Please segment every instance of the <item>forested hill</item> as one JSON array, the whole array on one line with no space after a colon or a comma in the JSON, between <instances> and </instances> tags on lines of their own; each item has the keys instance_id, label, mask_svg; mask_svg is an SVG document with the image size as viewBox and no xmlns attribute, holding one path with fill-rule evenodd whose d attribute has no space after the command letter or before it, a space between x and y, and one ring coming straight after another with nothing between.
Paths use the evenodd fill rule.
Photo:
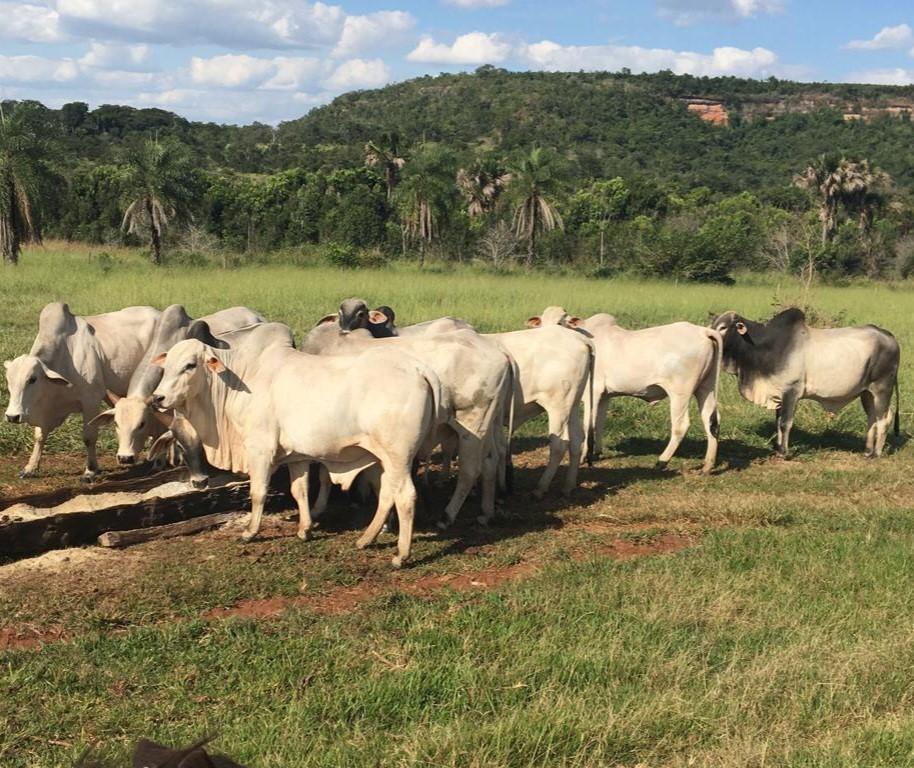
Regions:
<instances>
[{"instance_id":1,"label":"forested hill","mask_svg":"<svg viewBox=\"0 0 914 768\"><path fill-rule=\"evenodd\" d=\"M383 131L397 131L407 144L424 139L505 154L536 144L554 147L568 156L579 178L645 174L677 182L683 188L705 185L720 191L754 190L787 184L799 168L820 153L836 150L867 157L905 185L914 183L914 131L910 119L914 104L914 87L815 84L659 74L510 72L485 66L475 73L420 78L373 91L351 93L280 127L279 137L286 150L303 146L312 159L347 153L354 163L360 161L363 143ZM729 128L709 123L689 111L689 100L719 101L727 112Z\"/></svg>"},{"instance_id":2,"label":"forested hill","mask_svg":"<svg viewBox=\"0 0 914 768\"><path fill-rule=\"evenodd\" d=\"M888 172L900 187L914 187L914 130L910 118L914 103L914 87L813 84L657 74L512 72L485 66L474 73L423 77L375 90L350 93L276 129L263 125L238 127L192 122L162 110L106 106L91 111L78 102L48 113L62 124L69 158L115 161L120 146L154 134L171 135L188 145L212 167L263 173L295 167L311 170L363 165L365 142L391 130L398 133L405 146L425 140L441 142L455 149L507 156L536 144L555 148L568 159L571 179L646 175L683 190L705 185L718 192L759 191L789 184L793 175L814 157L829 150L866 158ZM699 111L723 113L728 126L704 121Z\"/></svg>"}]
</instances>

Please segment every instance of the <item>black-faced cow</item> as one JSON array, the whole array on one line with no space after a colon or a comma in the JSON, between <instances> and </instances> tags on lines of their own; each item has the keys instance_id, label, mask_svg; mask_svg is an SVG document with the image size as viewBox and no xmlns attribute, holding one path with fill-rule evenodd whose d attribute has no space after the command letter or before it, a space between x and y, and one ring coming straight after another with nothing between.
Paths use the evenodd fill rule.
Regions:
<instances>
[{"instance_id":1,"label":"black-faced cow","mask_svg":"<svg viewBox=\"0 0 914 768\"><path fill-rule=\"evenodd\" d=\"M777 452L786 455L789 449L789 436L797 403L801 398L818 401L829 413L836 413L853 400L859 398L867 416L866 456L881 456L892 419L891 396L897 385L900 350L895 338L890 332L872 325L832 329L819 329L808 326L803 311L793 308L780 313L766 323L754 322L731 310L717 317L711 325L724 337L724 367L729 373L737 375L740 394L752 403L777 411Z\"/></svg>"}]
</instances>

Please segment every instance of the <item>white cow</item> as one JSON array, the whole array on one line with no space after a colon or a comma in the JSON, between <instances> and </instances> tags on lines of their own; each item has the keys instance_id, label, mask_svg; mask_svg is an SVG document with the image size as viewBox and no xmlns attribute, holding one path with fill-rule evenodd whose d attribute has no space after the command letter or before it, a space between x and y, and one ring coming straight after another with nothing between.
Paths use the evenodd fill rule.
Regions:
<instances>
[{"instance_id":1,"label":"white cow","mask_svg":"<svg viewBox=\"0 0 914 768\"><path fill-rule=\"evenodd\" d=\"M166 308L160 316L153 339L143 358L130 380L125 397L119 397L112 393L113 407L97 415L94 420L101 425L113 420L118 438L117 461L123 465L133 465L148 437L157 437L166 427L171 430L186 448L187 439L181 439L186 427L179 420L176 424L172 415L157 412L150 407L151 396L161 377L163 368L152 364L152 360L179 342L188 338L195 338L211 346L227 348L234 332L263 323L263 316L245 307L235 307L217 312L195 320L188 315L183 305L175 304ZM206 477L200 455L193 453L185 455L195 487L206 486Z\"/></svg>"},{"instance_id":2,"label":"white cow","mask_svg":"<svg viewBox=\"0 0 914 768\"><path fill-rule=\"evenodd\" d=\"M417 358L434 370L448 396L450 407L440 426L437 442L446 441L452 435L456 435L461 457L456 488L445 510L441 524L448 525L454 521L474 484L482 476L482 523L494 516L498 460L500 456L508 460L509 452L502 427L513 393L513 369L509 356L474 331L464 329L441 335L418 335L407 338L373 338L365 328L342 333L334 315L322 319L302 344L302 351L325 355L352 354L359 351L381 348Z\"/></svg>"},{"instance_id":3,"label":"white cow","mask_svg":"<svg viewBox=\"0 0 914 768\"><path fill-rule=\"evenodd\" d=\"M217 350L196 340L183 340L157 361L164 362L164 375L153 397L156 406L181 411L199 435L211 465L250 474L252 513L244 537L247 541L258 533L270 477L277 466L287 464L300 514L299 536L306 538L311 526L307 482L311 462L324 463L334 481L346 486L361 470L378 463L382 469L378 506L373 520L357 544L363 549L376 539L392 506L396 507L400 525L397 556L392 559L395 567L403 565L410 553L416 492L411 477L412 462L430 436L447 400L435 373L413 357L380 349L357 355L319 357L295 350L287 327L269 322L251 331L243 345L231 350ZM374 396L364 397L367 381Z\"/></svg>"},{"instance_id":4,"label":"white cow","mask_svg":"<svg viewBox=\"0 0 914 768\"><path fill-rule=\"evenodd\" d=\"M87 453L87 463L83 478L88 481L98 474L96 444L99 424L93 420L99 404L106 396L123 395L153 336L161 312L151 307L134 307L95 316L75 316L65 303L50 303L40 313L38 333L29 353L4 363L10 396L5 418L12 423L27 423L34 427L34 446L30 459L19 476L28 477L38 472L44 443L48 435L72 413L83 413L83 438Z\"/></svg>"},{"instance_id":5,"label":"white cow","mask_svg":"<svg viewBox=\"0 0 914 768\"><path fill-rule=\"evenodd\" d=\"M549 307L540 315L527 321L534 325L556 324L580 330L592 338L596 349L596 365L593 394L594 412L585 400L585 416L593 426L594 456L602 452L602 438L610 397L631 396L653 403L670 397L671 437L658 462L658 467L666 467L689 429L689 404L692 397L696 399L707 438L707 448L703 468L704 473L710 472L716 463L719 429L717 396L723 344L721 335L714 330L684 322L637 330L622 329L611 315L601 313L584 320L570 316L560 307Z\"/></svg>"},{"instance_id":6,"label":"white cow","mask_svg":"<svg viewBox=\"0 0 914 768\"><path fill-rule=\"evenodd\" d=\"M582 335L556 325L544 328L483 335L495 342L508 353L516 364L518 375L516 386L514 422L517 426L545 411L547 415L550 450L549 462L534 492L535 497L540 498L545 495L566 453L570 459L562 490L565 495L570 494L576 486L584 439L584 424L578 404L584 397L593 375L594 352L591 342Z\"/></svg>"}]
</instances>

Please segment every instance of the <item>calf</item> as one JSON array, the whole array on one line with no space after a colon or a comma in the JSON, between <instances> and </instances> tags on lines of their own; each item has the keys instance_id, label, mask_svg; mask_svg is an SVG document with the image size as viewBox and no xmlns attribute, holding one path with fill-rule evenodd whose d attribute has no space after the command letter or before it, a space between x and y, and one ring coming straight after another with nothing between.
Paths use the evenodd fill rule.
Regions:
<instances>
[{"instance_id":1,"label":"calf","mask_svg":"<svg viewBox=\"0 0 914 768\"><path fill-rule=\"evenodd\" d=\"M866 436L866 456L877 457L882 454L892 416L891 397L894 389L896 396L895 431L899 431L897 408L900 350L897 340L890 332L872 325L832 329L817 329L808 326L803 311L792 307L780 313L766 323L752 321L730 310L712 321L712 327L723 335L723 363L726 370L737 377L740 394L749 401L776 411L777 450L782 456L789 452L789 437L797 403L801 398L818 401L827 412L836 413L853 400L860 399L868 420Z\"/></svg>"}]
</instances>

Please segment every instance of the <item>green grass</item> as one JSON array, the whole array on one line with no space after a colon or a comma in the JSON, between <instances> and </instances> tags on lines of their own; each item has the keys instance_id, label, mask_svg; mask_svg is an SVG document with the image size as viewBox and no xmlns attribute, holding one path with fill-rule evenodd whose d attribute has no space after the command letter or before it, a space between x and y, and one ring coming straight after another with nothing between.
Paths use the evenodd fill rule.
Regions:
<instances>
[{"instance_id":1,"label":"green grass","mask_svg":"<svg viewBox=\"0 0 914 768\"><path fill-rule=\"evenodd\" d=\"M412 569L392 575L388 568L390 536L376 549L356 553L354 542L365 516L337 503L316 540L303 544L276 525L262 541L243 546L228 532L146 545L51 572L0 569L0 627L59 627L69 638L34 650L0 652L0 766L69 766L88 743L121 765L132 741L143 734L175 744L217 731L218 746L253 768L313 766L914 766L914 530L911 447L903 446L879 463L862 458L863 411L853 405L831 422L811 404L799 409L795 461L769 460L770 415L740 400L728 376L722 391L722 471L711 477L649 469L667 437L668 412L625 400L614 404L606 436L610 458L581 473L582 487L571 504L554 497L533 504L529 496L544 456L536 427L521 442L520 491L491 530L477 530L470 509L454 533L442 536L421 525ZM75 311L89 313L128 304L184 301L194 315L241 302L290 323L298 336L347 294L391 304L405 323L445 313L462 316L486 330L519 328L525 318L556 302L579 314L608 310L632 327L682 319L705 322L708 312L732 308L761 317L793 289L763 279L729 288L538 276L491 276L467 270L425 275L408 269L358 273L270 266L221 271L150 269L128 252L116 253L113 266L78 249L67 251L27 251L20 269L0 271L0 297L5 308L0 350L7 357L27 350L39 308L51 299L67 299ZM914 331L914 295L904 287L817 288L813 302L822 315L886 326L909 349ZM409 592L414 580L516 565L533 563L539 570L490 590ZM620 561L607 556L607 544L620 539L650 544L669 532L688 533L695 545L674 553ZM269 620L204 621L210 609L278 595L293 600L289 610ZM21 431L0 427L0 482L23 462ZM323 614L320 599L356 585L367 598L340 614ZM695 425L676 465L696 466L704 448ZM914 392L908 355L902 355L902 406L906 412ZM79 450L70 427L54 443L57 451Z\"/></svg>"}]
</instances>

